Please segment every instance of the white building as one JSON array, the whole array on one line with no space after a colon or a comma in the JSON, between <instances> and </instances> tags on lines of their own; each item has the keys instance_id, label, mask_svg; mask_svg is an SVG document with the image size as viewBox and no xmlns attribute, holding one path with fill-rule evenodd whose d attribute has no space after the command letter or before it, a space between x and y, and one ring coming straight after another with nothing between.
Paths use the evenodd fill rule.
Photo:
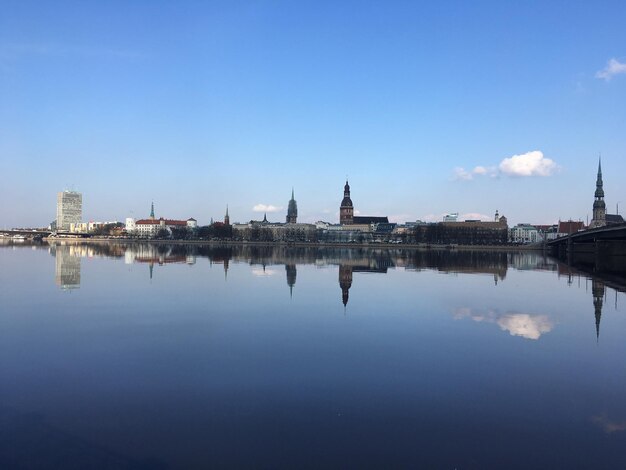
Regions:
<instances>
[{"instance_id":1,"label":"white building","mask_svg":"<svg viewBox=\"0 0 626 470\"><path fill-rule=\"evenodd\" d=\"M171 234L173 229L182 228L186 229L189 231L193 230L197 228L197 221L193 218L186 220L177 220L160 218L158 219L154 218L135 220L131 218L126 218L125 228L129 235L135 235L144 238L152 238L156 236L160 230L165 230L168 234Z\"/></svg>"},{"instance_id":2,"label":"white building","mask_svg":"<svg viewBox=\"0 0 626 470\"><path fill-rule=\"evenodd\" d=\"M529 224L518 224L509 230L509 238L510 242L524 244L542 242L543 240L542 234L540 232L537 228Z\"/></svg>"},{"instance_id":3,"label":"white building","mask_svg":"<svg viewBox=\"0 0 626 470\"><path fill-rule=\"evenodd\" d=\"M56 229L62 231L69 231L71 224L80 224L82 217L82 194L74 191L68 191L58 192L57 199L57 208Z\"/></svg>"},{"instance_id":4,"label":"white building","mask_svg":"<svg viewBox=\"0 0 626 470\"><path fill-rule=\"evenodd\" d=\"M92 232L97 229L101 228L108 225L114 225L119 224L119 221L103 221L105 222L97 221L86 222L74 223L70 224L70 228L69 231L73 233L88 233Z\"/></svg>"}]
</instances>

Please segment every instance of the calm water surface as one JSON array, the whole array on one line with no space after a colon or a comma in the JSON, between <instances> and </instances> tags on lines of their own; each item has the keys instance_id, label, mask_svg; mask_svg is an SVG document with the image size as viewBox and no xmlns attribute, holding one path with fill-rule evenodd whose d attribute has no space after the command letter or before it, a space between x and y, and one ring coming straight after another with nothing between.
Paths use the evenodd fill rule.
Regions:
<instances>
[{"instance_id":1,"label":"calm water surface","mask_svg":"<svg viewBox=\"0 0 626 470\"><path fill-rule=\"evenodd\" d=\"M402 250L226 248L132 245L35 247L0 246L0 468L320 468L626 468L626 280L615 277L592 277L534 253L422 252Z\"/></svg>"}]
</instances>

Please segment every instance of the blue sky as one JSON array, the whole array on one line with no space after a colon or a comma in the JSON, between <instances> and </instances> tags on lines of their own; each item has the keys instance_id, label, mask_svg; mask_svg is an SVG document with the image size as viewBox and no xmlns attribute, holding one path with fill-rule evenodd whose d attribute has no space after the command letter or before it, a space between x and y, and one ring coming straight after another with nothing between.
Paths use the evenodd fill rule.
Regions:
<instances>
[{"instance_id":1,"label":"blue sky","mask_svg":"<svg viewBox=\"0 0 626 470\"><path fill-rule=\"evenodd\" d=\"M626 190L620 182L626 169L626 3L622 2L309 2L113 2L56 2L0 1L0 187L2 227L47 225L55 216L56 192L72 187L83 193L84 220L108 220L147 216L153 199L158 217L198 219L201 224L222 216L228 203L232 222L263 217L253 209L263 205L277 208L269 220L283 220L293 185L302 221L337 220L345 176L349 176L355 208L362 214L391 216L393 220L437 220L446 212L491 216L497 209L512 222L549 223L569 218L586 220L591 214L598 154L602 153L607 208L613 213L618 202L626 208Z\"/></svg>"}]
</instances>

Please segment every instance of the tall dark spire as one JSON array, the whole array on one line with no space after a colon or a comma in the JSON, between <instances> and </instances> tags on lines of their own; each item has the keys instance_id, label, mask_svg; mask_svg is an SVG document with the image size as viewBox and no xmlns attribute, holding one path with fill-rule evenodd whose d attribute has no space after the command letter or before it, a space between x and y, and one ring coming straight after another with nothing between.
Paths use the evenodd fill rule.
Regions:
<instances>
[{"instance_id":1,"label":"tall dark spire","mask_svg":"<svg viewBox=\"0 0 626 470\"><path fill-rule=\"evenodd\" d=\"M229 226L230 224L230 220L228 208L228 204L227 203L226 210L226 211L224 219L224 225Z\"/></svg>"},{"instance_id":2,"label":"tall dark spire","mask_svg":"<svg viewBox=\"0 0 626 470\"><path fill-rule=\"evenodd\" d=\"M154 202L152 201L151 207L150 218L153 219L155 218L154 209Z\"/></svg>"},{"instance_id":3,"label":"tall dark spire","mask_svg":"<svg viewBox=\"0 0 626 470\"><path fill-rule=\"evenodd\" d=\"M596 186L595 197L598 198L602 198L604 197L603 184L602 176L601 161L601 157L599 157L598 168Z\"/></svg>"},{"instance_id":4,"label":"tall dark spire","mask_svg":"<svg viewBox=\"0 0 626 470\"><path fill-rule=\"evenodd\" d=\"M594 310L595 321L596 329L596 333L597 341L599 341L599 336L601 317L605 292L605 283L598 279L592 279L592 291Z\"/></svg>"},{"instance_id":5,"label":"tall dark spire","mask_svg":"<svg viewBox=\"0 0 626 470\"><path fill-rule=\"evenodd\" d=\"M292 299L293 293L293 286L294 286L296 282L297 272L297 268L295 264L285 264L287 283L290 289L290 296Z\"/></svg>"},{"instance_id":6,"label":"tall dark spire","mask_svg":"<svg viewBox=\"0 0 626 470\"><path fill-rule=\"evenodd\" d=\"M606 225L606 207L604 199L604 195L602 175L601 164L601 157L599 157L596 185L596 189L594 194L593 213L593 217L589 227L592 228L601 227Z\"/></svg>"},{"instance_id":7,"label":"tall dark spire","mask_svg":"<svg viewBox=\"0 0 626 470\"><path fill-rule=\"evenodd\" d=\"M297 223L297 204L294 197L294 190L292 186L292 194L291 199L288 204L288 210L286 218L286 223Z\"/></svg>"}]
</instances>

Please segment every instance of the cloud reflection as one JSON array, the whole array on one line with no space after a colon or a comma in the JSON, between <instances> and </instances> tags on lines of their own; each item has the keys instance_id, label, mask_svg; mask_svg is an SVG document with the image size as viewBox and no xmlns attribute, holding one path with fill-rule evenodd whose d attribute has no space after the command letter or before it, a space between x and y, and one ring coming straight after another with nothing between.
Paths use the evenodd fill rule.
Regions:
<instances>
[{"instance_id":1,"label":"cloud reflection","mask_svg":"<svg viewBox=\"0 0 626 470\"><path fill-rule=\"evenodd\" d=\"M277 272L275 270L266 268L253 268L252 270L251 268L251 273L255 276L262 277L275 275Z\"/></svg>"},{"instance_id":2,"label":"cloud reflection","mask_svg":"<svg viewBox=\"0 0 626 470\"><path fill-rule=\"evenodd\" d=\"M614 432L619 432L626 431L626 420L618 422L612 421L604 414L592 416L591 421L603 430L605 433L610 434Z\"/></svg>"},{"instance_id":3,"label":"cloud reflection","mask_svg":"<svg viewBox=\"0 0 626 470\"><path fill-rule=\"evenodd\" d=\"M545 315L537 315L525 313L509 312L503 314L494 310L490 310L486 312L476 312L467 307L456 308L453 318L457 319L470 318L474 321L479 322L496 323L503 331L507 331L513 336L519 336L528 339L535 340L539 339L542 335L551 331L554 327L554 323Z\"/></svg>"}]
</instances>

